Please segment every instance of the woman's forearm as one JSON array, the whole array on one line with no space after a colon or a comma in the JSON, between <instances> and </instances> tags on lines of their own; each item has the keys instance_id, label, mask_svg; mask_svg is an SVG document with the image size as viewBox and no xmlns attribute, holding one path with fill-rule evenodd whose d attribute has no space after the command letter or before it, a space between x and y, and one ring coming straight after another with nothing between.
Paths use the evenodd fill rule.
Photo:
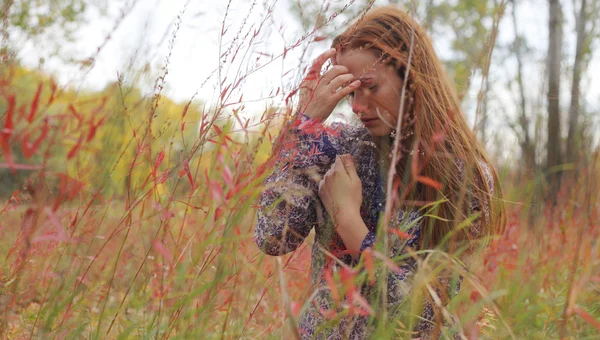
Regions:
<instances>
[{"instance_id":1,"label":"woman's forearm","mask_svg":"<svg viewBox=\"0 0 600 340\"><path fill-rule=\"evenodd\" d=\"M344 213L340 214L340 218L338 219L337 232L342 239L346 248L354 258L358 258L362 243L369 231L362 218L359 212L352 212L348 213Z\"/></svg>"}]
</instances>

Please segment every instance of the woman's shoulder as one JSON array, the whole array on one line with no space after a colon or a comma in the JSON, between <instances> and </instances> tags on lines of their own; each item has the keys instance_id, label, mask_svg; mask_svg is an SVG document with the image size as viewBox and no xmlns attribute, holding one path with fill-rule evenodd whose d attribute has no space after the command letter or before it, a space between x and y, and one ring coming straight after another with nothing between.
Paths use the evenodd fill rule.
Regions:
<instances>
[{"instance_id":1,"label":"woman's shoulder","mask_svg":"<svg viewBox=\"0 0 600 340\"><path fill-rule=\"evenodd\" d=\"M336 136L331 142L336 144L334 146L339 154L350 154L357 155L365 146L369 149L374 149L376 146L372 138L367 129L363 126L350 124L350 123L336 121L330 124L330 128L334 131L336 131Z\"/></svg>"}]
</instances>

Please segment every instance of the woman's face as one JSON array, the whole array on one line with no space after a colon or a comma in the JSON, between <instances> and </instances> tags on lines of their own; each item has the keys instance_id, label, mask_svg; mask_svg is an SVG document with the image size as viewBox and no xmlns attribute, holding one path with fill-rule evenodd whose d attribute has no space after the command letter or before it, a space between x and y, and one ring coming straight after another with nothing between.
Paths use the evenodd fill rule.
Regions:
<instances>
[{"instance_id":1,"label":"woman's face","mask_svg":"<svg viewBox=\"0 0 600 340\"><path fill-rule=\"evenodd\" d=\"M361 80L361 85L348 98L353 110L358 116L372 136L379 137L389 135L393 129L389 125L396 126L400 105L402 80L392 64L384 64L382 60L379 60L374 52L369 50L361 50L353 49L344 51L336 56L335 64L345 66L355 78ZM380 114L386 120L388 124L381 119Z\"/></svg>"}]
</instances>

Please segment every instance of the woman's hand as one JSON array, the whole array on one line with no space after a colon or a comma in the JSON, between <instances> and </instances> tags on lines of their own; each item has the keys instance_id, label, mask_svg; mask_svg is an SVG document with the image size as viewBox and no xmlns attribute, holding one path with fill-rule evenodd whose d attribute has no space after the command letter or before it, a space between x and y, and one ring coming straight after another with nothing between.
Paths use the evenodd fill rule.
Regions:
<instances>
[{"instance_id":1,"label":"woman's hand","mask_svg":"<svg viewBox=\"0 0 600 340\"><path fill-rule=\"evenodd\" d=\"M354 77L345 66L338 65L334 66L322 75L320 75L322 67L326 61L335 55L336 49L329 49L315 59L307 75L300 86L299 111L312 118L316 118L324 120L329 116L339 101L360 86L360 80L353 81Z\"/></svg>"},{"instance_id":2,"label":"woman's hand","mask_svg":"<svg viewBox=\"0 0 600 340\"><path fill-rule=\"evenodd\" d=\"M318 189L318 193L328 213L331 217L334 223L337 232L341 237L347 249L354 255L358 254L361 244L368 232L368 230L360 215L360 209L362 202L362 184L360 179L357 174L353 159L351 155L346 154L341 156L336 157L336 161L320 182Z\"/></svg>"},{"instance_id":3,"label":"woman's hand","mask_svg":"<svg viewBox=\"0 0 600 340\"><path fill-rule=\"evenodd\" d=\"M362 203L362 184L357 174L351 154L341 156L337 156L335 162L320 182L318 188L318 193L328 213L333 218L334 222L339 219L344 215L353 214L360 211L360 207Z\"/></svg>"}]
</instances>

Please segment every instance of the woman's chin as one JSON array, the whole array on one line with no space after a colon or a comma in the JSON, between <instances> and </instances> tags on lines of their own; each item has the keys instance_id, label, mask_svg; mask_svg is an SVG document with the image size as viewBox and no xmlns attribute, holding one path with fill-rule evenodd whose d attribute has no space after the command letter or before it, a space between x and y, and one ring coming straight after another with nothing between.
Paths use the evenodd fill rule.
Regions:
<instances>
[{"instance_id":1,"label":"woman's chin","mask_svg":"<svg viewBox=\"0 0 600 340\"><path fill-rule=\"evenodd\" d=\"M389 129L382 129L382 127L378 125L376 126L365 126L365 127L370 135L373 137L380 137L389 136L391 132L391 130Z\"/></svg>"}]
</instances>

